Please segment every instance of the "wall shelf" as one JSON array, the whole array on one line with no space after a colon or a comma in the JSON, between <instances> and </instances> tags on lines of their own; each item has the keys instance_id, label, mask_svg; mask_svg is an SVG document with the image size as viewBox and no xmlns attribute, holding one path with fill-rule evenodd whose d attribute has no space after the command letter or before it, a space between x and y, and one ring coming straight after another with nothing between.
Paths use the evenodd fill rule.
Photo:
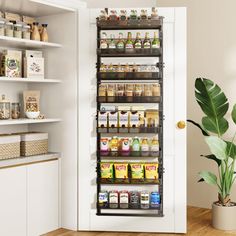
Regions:
<instances>
[{"instance_id":1,"label":"wall shelf","mask_svg":"<svg viewBox=\"0 0 236 236\"><path fill-rule=\"evenodd\" d=\"M60 119L47 118L45 119L31 119L23 118L21 119L14 119L4 120L0 120L0 126L11 125L16 125L31 124L48 123L59 122L62 120Z\"/></svg>"},{"instance_id":2,"label":"wall shelf","mask_svg":"<svg viewBox=\"0 0 236 236\"><path fill-rule=\"evenodd\" d=\"M57 43L44 42L31 40L25 39L13 38L15 37L0 36L0 41L1 47L9 47L27 49L35 49L52 48L58 48L62 47L62 45Z\"/></svg>"},{"instance_id":3,"label":"wall shelf","mask_svg":"<svg viewBox=\"0 0 236 236\"><path fill-rule=\"evenodd\" d=\"M51 79L43 79L27 78L18 78L4 77L0 77L0 82L14 82L21 83L19 82L32 83L61 83L61 80Z\"/></svg>"}]
</instances>

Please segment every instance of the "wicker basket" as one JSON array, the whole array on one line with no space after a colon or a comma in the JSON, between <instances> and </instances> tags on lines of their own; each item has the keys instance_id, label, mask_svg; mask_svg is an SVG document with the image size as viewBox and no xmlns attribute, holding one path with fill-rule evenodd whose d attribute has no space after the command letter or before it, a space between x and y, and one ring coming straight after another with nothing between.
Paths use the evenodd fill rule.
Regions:
<instances>
[{"instance_id":1,"label":"wicker basket","mask_svg":"<svg viewBox=\"0 0 236 236\"><path fill-rule=\"evenodd\" d=\"M7 159L15 158L19 158L20 156L20 135L0 135L0 160Z\"/></svg>"},{"instance_id":2,"label":"wicker basket","mask_svg":"<svg viewBox=\"0 0 236 236\"><path fill-rule=\"evenodd\" d=\"M21 134L21 140L20 144L21 150L21 156L28 156L44 154L48 153L48 133L25 133Z\"/></svg>"}]
</instances>

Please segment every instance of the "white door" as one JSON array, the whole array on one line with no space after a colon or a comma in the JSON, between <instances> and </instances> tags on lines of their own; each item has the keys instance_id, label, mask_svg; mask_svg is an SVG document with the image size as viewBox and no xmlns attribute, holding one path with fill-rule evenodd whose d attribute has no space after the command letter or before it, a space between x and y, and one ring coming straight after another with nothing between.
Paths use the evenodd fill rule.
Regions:
<instances>
[{"instance_id":1,"label":"white door","mask_svg":"<svg viewBox=\"0 0 236 236\"><path fill-rule=\"evenodd\" d=\"M79 230L104 231L122 231L145 232L167 232L186 233L186 130L177 129L176 125L179 120L186 120L186 8L159 8L159 15L164 16L164 61L165 65L164 72L164 155L164 194L163 192L164 217L144 217L96 216L96 174L95 170L96 164L96 124L95 120L96 108L96 49L97 43L96 18L99 14L99 8L88 11L79 12L79 115L79 200L79 220L78 224Z\"/></svg>"},{"instance_id":2,"label":"white door","mask_svg":"<svg viewBox=\"0 0 236 236\"><path fill-rule=\"evenodd\" d=\"M0 169L0 235L9 236L27 236L27 210L26 203L27 199L26 173L26 166L16 167L12 168Z\"/></svg>"},{"instance_id":3,"label":"white door","mask_svg":"<svg viewBox=\"0 0 236 236\"><path fill-rule=\"evenodd\" d=\"M44 162L27 166L28 192L27 190L28 207L27 205L28 213L28 236L32 236L41 235L59 228L59 209L59 191L58 178L59 180L58 161L56 160L54 161Z\"/></svg>"}]
</instances>

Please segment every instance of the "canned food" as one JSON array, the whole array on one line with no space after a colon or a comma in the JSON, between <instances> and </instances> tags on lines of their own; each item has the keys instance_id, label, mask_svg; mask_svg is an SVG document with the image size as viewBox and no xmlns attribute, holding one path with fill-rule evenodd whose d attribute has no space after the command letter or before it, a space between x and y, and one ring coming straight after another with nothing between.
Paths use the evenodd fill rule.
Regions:
<instances>
[{"instance_id":1,"label":"canned food","mask_svg":"<svg viewBox=\"0 0 236 236\"><path fill-rule=\"evenodd\" d=\"M149 192L145 191L142 191L141 194L141 198L140 196L141 201L140 199L141 207L143 209L147 209L149 208L150 200Z\"/></svg>"},{"instance_id":2,"label":"canned food","mask_svg":"<svg viewBox=\"0 0 236 236\"><path fill-rule=\"evenodd\" d=\"M157 208L160 204L160 194L157 192L151 192L150 199L150 203L152 208Z\"/></svg>"},{"instance_id":3,"label":"canned food","mask_svg":"<svg viewBox=\"0 0 236 236\"><path fill-rule=\"evenodd\" d=\"M103 192L99 192L99 206L101 207L105 207L103 208L108 207L108 192L106 191L101 191Z\"/></svg>"},{"instance_id":4,"label":"canned food","mask_svg":"<svg viewBox=\"0 0 236 236\"><path fill-rule=\"evenodd\" d=\"M128 191L120 191L119 194L119 198L120 208L129 208L129 195Z\"/></svg>"},{"instance_id":5,"label":"canned food","mask_svg":"<svg viewBox=\"0 0 236 236\"><path fill-rule=\"evenodd\" d=\"M118 208L118 191L110 191L109 194L109 207L112 208Z\"/></svg>"},{"instance_id":6,"label":"canned food","mask_svg":"<svg viewBox=\"0 0 236 236\"><path fill-rule=\"evenodd\" d=\"M130 206L131 208L135 208L135 209L139 208L140 204L140 193L137 191L131 191L130 194Z\"/></svg>"}]
</instances>

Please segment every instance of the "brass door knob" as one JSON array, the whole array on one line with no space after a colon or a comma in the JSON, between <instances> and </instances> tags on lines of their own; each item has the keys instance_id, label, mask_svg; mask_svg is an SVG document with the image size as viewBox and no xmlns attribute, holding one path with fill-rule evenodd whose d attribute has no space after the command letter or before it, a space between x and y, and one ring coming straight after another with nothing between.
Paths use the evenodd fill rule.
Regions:
<instances>
[{"instance_id":1,"label":"brass door knob","mask_svg":"<svg viewBox=\"0 0 236 236\"><path fill-rule=\"evenodd\" d=\"M184 121L178 121L177 126L179 129L184 129L186 126L186 122Z\"/></svg>"}]
</instances>

